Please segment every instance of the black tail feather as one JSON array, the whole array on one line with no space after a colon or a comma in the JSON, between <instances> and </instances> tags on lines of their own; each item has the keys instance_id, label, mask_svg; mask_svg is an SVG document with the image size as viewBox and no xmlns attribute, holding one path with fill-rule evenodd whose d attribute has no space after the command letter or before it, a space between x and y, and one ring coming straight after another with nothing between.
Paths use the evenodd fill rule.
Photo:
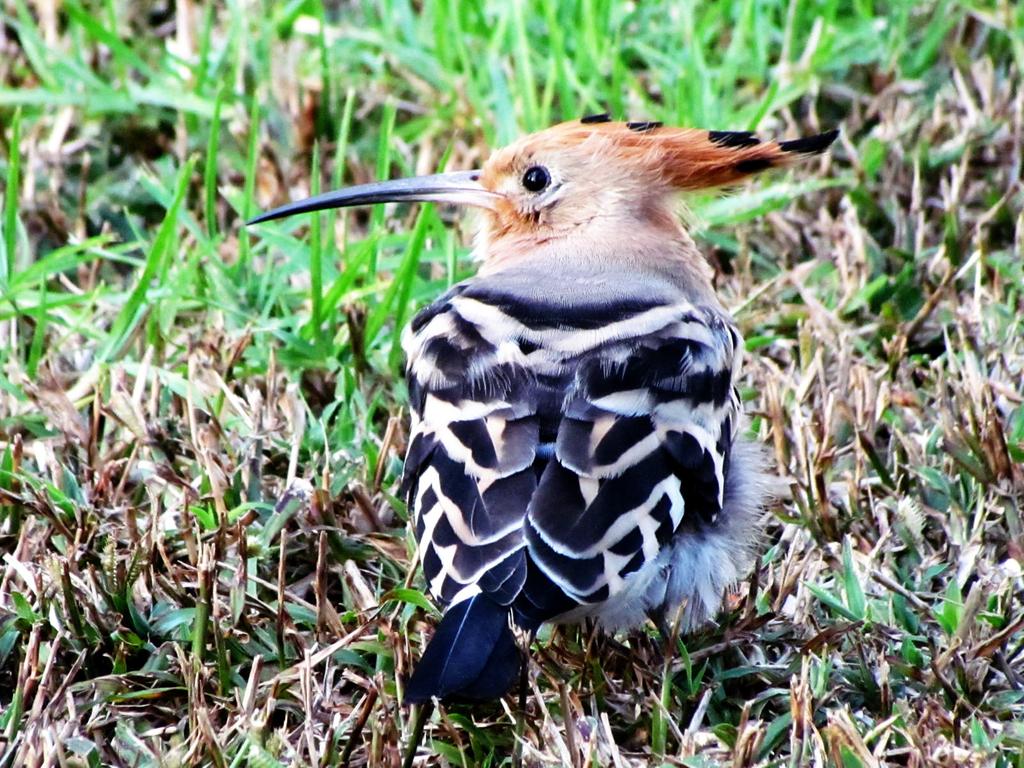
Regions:
<instances>
[{"instance_id":1,"label":"black tail feather","mask_svg":"<svg viewBox=\"0 0 1024 768\"><path fill-rule=\"evenodd\" d=\"M510 608L501 605L486 595L479 594L448 608L406 686L405 701L412 703L426 702L432 698L482 700L499 698L512 686L520 669L522 658L509 624Z\"/></svg>"}]
</instances>

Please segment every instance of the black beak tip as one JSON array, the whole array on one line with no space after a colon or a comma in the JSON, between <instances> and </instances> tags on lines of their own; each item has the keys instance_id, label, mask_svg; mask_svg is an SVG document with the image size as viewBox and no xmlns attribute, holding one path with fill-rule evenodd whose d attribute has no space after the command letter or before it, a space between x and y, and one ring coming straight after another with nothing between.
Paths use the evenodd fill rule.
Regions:
<instances>
[{"instance_id":1,"label":"black beak tip","mask_svg":"<svg viewBox=\"0 0 1024 768\"><path fill-rule=\"evenodd\" d=\"M273 219L274 217L272 212L266 212L257 215L245 221L243 225L247 227Z\"/></svg>"}]
</instances>

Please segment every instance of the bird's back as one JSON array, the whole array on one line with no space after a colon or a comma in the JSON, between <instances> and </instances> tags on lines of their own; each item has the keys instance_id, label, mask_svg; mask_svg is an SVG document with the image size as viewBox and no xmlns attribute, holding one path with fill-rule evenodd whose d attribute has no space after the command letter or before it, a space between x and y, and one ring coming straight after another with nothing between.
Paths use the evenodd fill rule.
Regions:
<instances>
[{"instance_id":1,"label":"bird's back","mask_svg":"<svg viewBox=\"0 0 1024 768\"><path fill-rule=\"evenodd\" d=\"M466 606L468 601L503 606L518 627L531 631L545 621L593 615L609 627L638 624L646 615L668 610L694 590L691 583L672 589L672 552L690 538L696 548L713 536L727 502L727 482L740 413L734 378L741 338L727 315L718 305L696 303L670 282L637 275L552 274L539 283L535 271L474 278L455 287L414 319L405 337L413 425L404 478L429 591L445 606ZM419 669L431 669L426 655Z\"/></svg>"}]
</instances>

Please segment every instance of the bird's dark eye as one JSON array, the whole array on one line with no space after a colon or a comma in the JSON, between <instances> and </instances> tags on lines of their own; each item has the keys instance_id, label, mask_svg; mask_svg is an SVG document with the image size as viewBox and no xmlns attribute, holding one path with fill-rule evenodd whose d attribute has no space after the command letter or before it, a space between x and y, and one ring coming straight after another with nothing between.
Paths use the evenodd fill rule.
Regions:
<instances>
[{"instance_id":1,"label":"bird's dark eye","mask_svg":"<svg viewBox=\"0 0 1024 768\"><path fill-rule=\"evenodd\" d=\"M542 166L532 166L526 170L522 178L522 183L525 189L531 192L539 192L545 189L551 183L550 175L547 169Z\"/></svg>"}]
</instances>

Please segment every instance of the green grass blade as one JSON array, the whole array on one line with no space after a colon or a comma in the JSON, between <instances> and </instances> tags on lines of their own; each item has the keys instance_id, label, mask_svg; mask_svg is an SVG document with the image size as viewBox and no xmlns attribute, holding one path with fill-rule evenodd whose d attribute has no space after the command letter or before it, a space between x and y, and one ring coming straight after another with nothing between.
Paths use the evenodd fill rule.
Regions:
<instances>
[{"instance_id":1,"label":"green grass blade","mask_svg":"<svg viewBox=\"0 0 1024 768\"><path fill-rule=\"evenodd\" d=\"M190 158L179 171L175 184L175 191L162 223L146 256L146 262L136 284L112 325L108 340L97 356L99 362L111 361L121 352L146 311L145 303L152 279L162 271L165 260L173 257L169 252L178 223L178 217L191 181L195 164L195 158Z\"/></svg>"},{"instance_id":2,"label":"green grass blade","mask_svg":"<svg viewBox=\"0 0 1024 768\"><path fill-rule=\"evenodd\" d=\"M207 234L213 240L217 235L218 231L217 214L217 189L218 157L221 123L221 112L224 95L223 89L218 92L215 102L213 118L209 130L204 168L205 214L205 219Z\"/></svg>"},{"instance_id":3,"label":"green grass blade","mask_svg":"<svg viewBox=\"0 0 1024 768\"><path fill-rule=\"evenodd\" d=\"M16 269L16 249L17 241L16 232L18 217L18 205L19 199L21 154L20 156L21 110L17 109L14 113L11 123L8 160L4 198L3 221L3 238L4 252L0 260L0 285L6 287L13 277Z\"/></svg>"}]
</instances>

